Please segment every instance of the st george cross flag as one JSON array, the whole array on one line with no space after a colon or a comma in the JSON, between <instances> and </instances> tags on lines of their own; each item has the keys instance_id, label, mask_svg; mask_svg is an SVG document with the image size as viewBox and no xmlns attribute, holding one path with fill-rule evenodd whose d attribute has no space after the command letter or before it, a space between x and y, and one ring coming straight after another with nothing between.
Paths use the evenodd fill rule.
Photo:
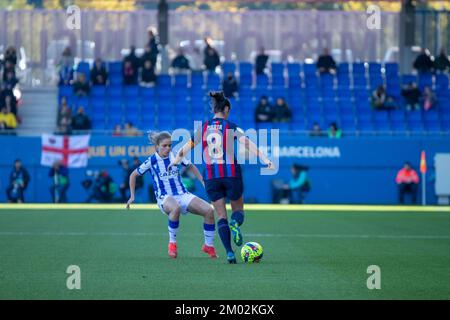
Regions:
<instances>
[{"instance_id":1,"label":"st george cross flag","mask_svg":"<svg viewBox=\"0 0 450 320\"><path fill-rule=\"evenodd\" d=\"M61 161L64 166L72 168L87 167L90 135L61 136L49 134L42 134L42 141L41 165L46 166L52 166L57 161Z\"/></svg>"}]
</instances>

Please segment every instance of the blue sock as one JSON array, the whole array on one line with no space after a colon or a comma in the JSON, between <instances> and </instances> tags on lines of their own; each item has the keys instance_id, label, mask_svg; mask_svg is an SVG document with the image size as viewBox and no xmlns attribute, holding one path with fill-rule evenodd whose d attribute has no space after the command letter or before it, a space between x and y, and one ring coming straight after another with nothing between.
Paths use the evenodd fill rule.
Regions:
<instances>
[{"instance_id":1,"label":"blue sock","mask_svg":"<svg viewBox=\"0 0 450 320\"><path fill-rule=\"evenodd\" d=\"M236 211L232 213L231 218L233 220L237 222L239 227L240 226L243 224L244 220L244 212L242 211Z\"/></svg>"},{"instance_id":2,"label":"blue sock","mask_svg":"<svg viewBox=\"0 0 450 320\"><path fill-rule=\"evenodd\" d=\"M227 219L219 219L217 223L218 228L218 232L222 242L227 252L231 252L233 251L231 245L231 234Z\"/></svg>"}]
</instances>

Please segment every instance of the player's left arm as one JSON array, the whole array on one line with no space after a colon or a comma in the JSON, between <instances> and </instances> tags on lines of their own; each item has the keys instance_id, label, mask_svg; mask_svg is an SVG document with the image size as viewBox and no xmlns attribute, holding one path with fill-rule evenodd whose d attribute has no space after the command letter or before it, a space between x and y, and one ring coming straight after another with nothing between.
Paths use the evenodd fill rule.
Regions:
<instances>
[{"instance_id":1,"label":"player's left arm","mask_svg":"<svg viewBox=\"0 0 450 320\"><path fill-rule=\"evenodd\" d=\"M244 135L239 136L239 143L245 146L245 148L255 155L259 157L263 164L264 163L270 169L274 169L274 165L270 159L249 139Z\"/></svg>"},{"instance_id":2,"label":"player's left arm","mask_svg":"<svg viewBox=\"0 0 450 320\"><path fill-rule=\"evenodd\" d=\"M188 170L191 170L196 177L198 181L199 180L203 186L204 187L205 185L202 174L200 172L197 167L193 164L191 162L191 164L187 166Z\"/></svg>"}]
</instances>

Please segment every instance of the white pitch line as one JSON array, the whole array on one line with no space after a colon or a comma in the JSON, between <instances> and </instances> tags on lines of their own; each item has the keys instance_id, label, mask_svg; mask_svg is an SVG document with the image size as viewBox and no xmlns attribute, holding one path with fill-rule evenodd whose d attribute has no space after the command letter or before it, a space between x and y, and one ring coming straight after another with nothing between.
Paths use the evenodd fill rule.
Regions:
<instances>
[{"instance_id":1,"label":"white pitch line","mask_svg":"<svg viewBox=\"0 0 450 320\"><path fill-rule=\"evenodd\" d=\"M249 233L245 235L250 237L281 238L304 238L343 239L412 239L425 240L446 239L450 239L450 235L378 235L356 234L281 234L259 233ZM155 233L133 232L128 233L126 232L46 232L28 232L0 231L0 236L120 236L131 237L136 236L140 237L153 236L167 236L167 233ZM182 235L196 237L202 234L187 233Z\"/></svg>"}]
</instances>

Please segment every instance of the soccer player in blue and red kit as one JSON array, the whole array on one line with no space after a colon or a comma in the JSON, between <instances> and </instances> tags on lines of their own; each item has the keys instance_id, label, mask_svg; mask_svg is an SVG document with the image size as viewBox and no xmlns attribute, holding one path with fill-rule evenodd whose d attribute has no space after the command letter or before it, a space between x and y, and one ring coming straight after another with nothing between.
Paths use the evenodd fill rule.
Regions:
<instances>
[{"instance_id":1,"label":"soccer player in blue and red kit","mask_svg":"<svg viewBox=\"0 0 450 320\"><path fill-rule=\"evenodd\" d=\"M243 185L241 168L236 159L234 144L236 141L261 159L263 163L273 170L273 163L245 136L244 131L228 120L231 108L230 101L224 97L223 92L210 92L214 117L204 123L201 130L197 130L189 143L183 146L170 165L178 165L193 147L201 142L205 165L203 177L207 194L217 213L218 219L217 225L219 235L227 253L227 260L233 264L237 262L231 243L231 235L236 246L241 246L243 240L240 228L244 221L244 214ZM226 201L227 197L230 201L232 212L231 219L228 224Z\"/></svg>"}]
</instances>

